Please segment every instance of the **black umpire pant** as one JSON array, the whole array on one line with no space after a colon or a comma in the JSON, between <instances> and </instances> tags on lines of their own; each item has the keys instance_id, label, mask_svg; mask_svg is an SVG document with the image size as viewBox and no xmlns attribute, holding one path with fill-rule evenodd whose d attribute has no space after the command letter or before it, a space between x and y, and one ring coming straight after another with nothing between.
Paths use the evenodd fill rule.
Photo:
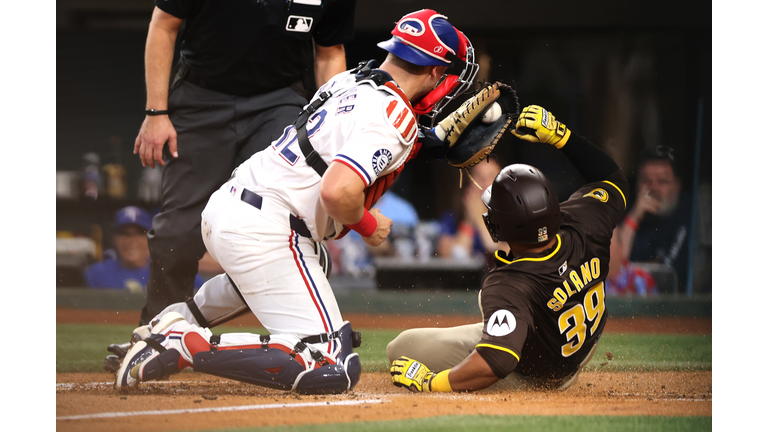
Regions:
<instances>
[{"instance_id":1,"label":"black umpire pant","mask_svg":"<svg viewBox=\"0 0 768 432\"><path fill-rule=\"evenodd\" d=\"M162 209L154 218L152 228L148 234L151 261L146 303L141 313L140 325L146 324L168 305L186 300L194 295L194 279L198 271L198 261L206 252L201 235L201 214L211 194L229 179L236 165L269 146L271 142L279 137L286 126L292 124L307 101L290 88L285 88L268 93L250 97L238 97L209 90L184 81L169 97L170 118L177 132L178 158L171 157L166 145L164 152L165 167L162 172Z\"/></svg>"}]
</instances>

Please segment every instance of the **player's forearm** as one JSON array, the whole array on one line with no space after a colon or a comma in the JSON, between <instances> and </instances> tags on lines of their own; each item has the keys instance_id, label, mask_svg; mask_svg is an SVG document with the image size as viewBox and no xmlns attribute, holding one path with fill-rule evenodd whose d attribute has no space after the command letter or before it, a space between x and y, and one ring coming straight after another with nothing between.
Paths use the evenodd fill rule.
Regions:
<instances>
[{"instance_id":1,"label":"player's forearm","mask_svg":"<svg viewBox=\"0 0 768 432\"><path fill-rule=\"evenodd\" d=\"M618 171L619 167L611 157L601 149L593 144L585 138L574 133L572 133L570 138L561 150L588 183L604 180L614 173Z\"/></svg>"},{"instance_id":2,"label":"player's forearm","mask_svg":"<svg viewBox=\"0 0 768 432\"><path fill-rule=\"evenodd\" d=\"M341 44L336 46L324 47L319 45L315 45L315 63L314 67L315 77L317 87L320 87L337 74L346 70L346 58L344 46Z\"/></svg>"},{"instance_id":3,"label":"player's forearm","mask_svg":"<svg viewBox=\"0 0 768 432\"><path fill-rule=\"evenodd\" d=\"M499 380L490 367L480 355L474 350L467 358L458 365L450 370L448 376L448 380L452 391L470 391L483 389L488 387Z\"/></svg>"},{"instance_id":4,"label":"player's forearm","mask_svg":"<svg viewBox=\"0 0 768 432\"><path fill-rule=\"evenodd\" d=\"M365 209L363 205L364 203L364 194L352 196L341 196L335 194L331 196L325 195L321 195L321 205L328 215L334 220L348 226L360 222L363 217Z\"/></svg>"},{"instance_id":5,"label":"player's forearm","mask_svg":"<svg viewBox=\"0 0 768 432\"><path fill-rule=\"evenodd\" d=\"M178 28L182 21L163 12L156 8L148 32L145 55L145 75L147 90L147 108L159 110L167 109L168 88Z\"/></svg>"}]
</instances>

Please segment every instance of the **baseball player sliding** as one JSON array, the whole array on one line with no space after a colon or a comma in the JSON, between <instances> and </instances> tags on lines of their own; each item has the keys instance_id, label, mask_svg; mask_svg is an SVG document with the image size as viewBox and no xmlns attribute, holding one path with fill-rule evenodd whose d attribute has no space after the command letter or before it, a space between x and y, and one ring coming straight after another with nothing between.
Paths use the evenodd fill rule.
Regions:
<instances>
[{"instance_id":1,"label":"baseball player sliding","mask_svg":"<svg viewBox=\"0 0 768 432\"><path fill-rule=\"evenodd\" d=\"M162 378L188 367L198 371L268 387L305 393L338 393L354 388L361 374L361 362L353 349L360 345L360 336L342 317L327 277L330 263L323 241L344 236L350 229L359 232L366 243L376 247L388 236L392 221L376 209L369 210L403 168L422 148L433 147L428 153L444 156L444 143L430 130L419 128L417 115L423 114L434 118L449 100L469 89L477 71L471 42L441 15L426 9L403 16L392 32L392 38L377 45L390 53L378 69L371 63L340 74L321 87L296 120L270 147L245 161L210 199L202 214L202 235L208 251L227 271L204 284L192 300L171 305L155 317L150 324L134 330L134 343L116 371L116 389L135 387L139 382ZM266 335L243 333L215 335L208 329L251 310L270 334Z\"/></svg>"},{"instance_id":2,"label":"baseball player sliding","mask_svg":"<svg viewBox=\"0 0 768 432\"><path fill-rule=\"evenodd\" d=\"M507 242L511 253L496 252L496 267L484 279L479 300L483 323L450 328L411 329L402 333L387 346L393 383L416 391L431 392L465 391L482 389L504 380L503 386L516 388L528 385L536 387L566 389L574 383L581 368L592 358L606 322L605 279L608 273L612 232L625 211L628 185L624 174L609 156L585 139L573 133L546 110L534 105L523 110L512 132L521 139L550 144L561 150L587 182L566 201L560 205L553 187L541 171L529 165L517 164L504 167L481 197L488 211L484 216L487 229L494 240Z\"/></svg>"}]
</instances>

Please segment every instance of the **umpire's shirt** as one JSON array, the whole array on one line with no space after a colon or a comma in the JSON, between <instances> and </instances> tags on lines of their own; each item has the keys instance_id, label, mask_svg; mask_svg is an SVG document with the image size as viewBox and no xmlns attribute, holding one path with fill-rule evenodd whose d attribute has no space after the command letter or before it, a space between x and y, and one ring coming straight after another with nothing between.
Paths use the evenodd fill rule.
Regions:
<instances>
[{"instance_id":1,"label":"umpire's shirt","mask_svg":"<svg viewBox=\"0 0 768 432\"><path fill-rule=\"evenodd\" d=\"M562 214L561 226L553 248L538 254L519 259L508 258L502 251L497 252L497 267L485 277L481 297L481 305L485 324L482 340L475 348L499 378L503 378L513 371L526 377L560 380L576 372L600 337L606 322L605 293L604 281L608 273L611 238L615 227L625 211L628 184L624 175L607 155L583 138L573 134L563 151L589 183L582 187L560 206ZM601 181L594 181L602 171Z\"/></svg>"},{"instance_id":2,"label":"umpire's shirt","mask_svg":"<svg viewBox=\"0 0 768 432\"><path fill-rule=\"evenodd\" d=\"M308 80L312 76L313 60L313 41L322 46L333 46L351 41L353 36L355 0L290 1L280 0L155 0L155 5L161 10L185 21L180 48L181 56L190 69L186 79L208 89L238 96L252 96L303 83L305 87L313 88L315 84Z\"/></svg>"}]
</instances>

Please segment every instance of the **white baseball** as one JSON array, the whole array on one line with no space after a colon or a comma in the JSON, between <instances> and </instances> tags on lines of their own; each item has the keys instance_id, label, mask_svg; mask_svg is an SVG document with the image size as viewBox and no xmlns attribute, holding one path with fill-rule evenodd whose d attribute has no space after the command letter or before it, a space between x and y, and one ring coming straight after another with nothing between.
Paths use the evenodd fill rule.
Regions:
<instances>
[{"instance_id":1,"label":"white baseball","mask_svg":"<svg viewBox=\"0 0 768 432\"><path fill-rule=\"evenodd\" d=\"M495 101L486 111L483 116L482 121L487 124L492 123L499 119L502 113L500 105Z\"/></svg>"}]
</instances>

